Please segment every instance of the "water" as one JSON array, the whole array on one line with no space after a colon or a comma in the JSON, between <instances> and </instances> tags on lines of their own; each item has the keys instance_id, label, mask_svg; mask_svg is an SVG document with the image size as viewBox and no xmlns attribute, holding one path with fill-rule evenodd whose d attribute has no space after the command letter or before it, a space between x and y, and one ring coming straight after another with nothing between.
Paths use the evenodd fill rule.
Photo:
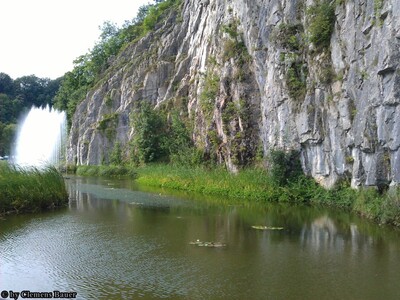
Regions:
<instances>
[{"instance_id":1,"label":"water","mask_svg":"<svg viewBox=\"0 0 400 300\"><path fill-rule=\"evenodd\" d=\"M12 158L14 164L24 167L36 167L38 168L49 165L58 166L61 158L62 147L66 137L66 117L65 113L51 108L49 106L42 108L32 107L28 114L24 119L20 127L17 137L16 146Z\"/></svg>"},{"instance_id":2,"label":"water","mask_svg":"<svg viewBox=\"0 0 400 300\"><path fill-rule=\"evenodd\" d=\"M349 214L323 209L274 205L256 207L212 204L202 197L177 194L169 197L161 190L151 192L128 181L73 178L67 180L72 200L68 208L36 215L10 216L0 222L0 290L63 291L76 291L78 299L338 299L400 299L400 233L392 228L379 226ZM198 247L189 243L198 239L204 241L217 241L225 243L227 247L217 248ZM284 230L262 231L253 229L252 225L279 226Z\"/></svg>"}]
</instances>

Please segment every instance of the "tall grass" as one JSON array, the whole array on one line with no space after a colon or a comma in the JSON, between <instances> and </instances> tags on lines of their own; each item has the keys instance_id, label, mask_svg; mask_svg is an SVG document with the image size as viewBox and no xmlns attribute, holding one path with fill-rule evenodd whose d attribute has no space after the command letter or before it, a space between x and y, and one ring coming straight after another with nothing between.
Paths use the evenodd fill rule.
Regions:
<instances>
[{"instance_id":1,"label":"tall grass","mask_svg":"<svg viewBox=\"0 0 400 300\"><path fill-rule=\"evenodd\" d=\"M80 176L97 176L112 177L116 177L125 176L133 178L137 175L135 171L132 167L112 165L84 165L86 166L80 165L82 166L77 166L76 170L76 174Z\"/></svg>"},{"instance_id":2,"label":"tall grass","mask_svg":"<svg viewBox=\"0 0 400 300\"><path fill-rule=\"evenodd\" d=\"M144 185L169 188L218 196L234 199L241 199L240 201L265 203L270 202L283 202L295 204L320 205L351 211L382 224L391 224L400 227L400 190L391 190L385 194L381 194L373 188L357 190L353 189L348 185L342 184L333 189L327 190L320 186L311 178L301 175L283 185L278 183L267 171L255 168L242 170L237 174L233 174L221 168L211 168L199 167L193 168L161 164L155 164L145 166L137 169L138 175L137 182Z\"/></svg>"},{"instance_id":3,"label":"tall grass","mask_svg":"<svg viewBox=\"0 0 400 300\"><path fill-rule=\"evenodd\" d=\"M366 188L358 190L353 189L347 184L343 183L330 190L325 189L316 183L313 179L300 174L290 175L280 169L266 171L268 170L257 168L242 169L238 174L233 174L221 167L214 167L198 166L194 167L169 164L148 164L137 168L122 166L77 166L77 175L96 176L134 176L139 184L155 187L166 188L214 196L228 200L236 200L233 202L252 203L250 202L265 203L272 202L327 206L353 212L373 220L379 223L390 224L400 227L400 189L393 189L383 194L372 188Z\"/></svg>"},{"instance_id":4,"label":"tall grass","mask_svg":"<svg viewBox=\"0 0 400 300\"><path fill-rule=\"evenodd\" d=\"M229 172L223 168L215 168L199 167L191 168L180 166L157 164L145 166L137 169L138 175L137 182L142 184L176 189L234 198L243 199L247 201L266 202L290 202L302 203L306 202L317 193L322 190L314 181L302 176L295 182L291 182L284 186L278 185L274 179L270 176L266 170L256 168L252 169L243 169L237 175Z\"/></svg>"},{"instance_id":5,"label":"tall grass","mask_svg":"<svg viewBox=\"0 0 400 300\"><path fill-rule=\"evenodd\" d=\"M29 168L20 168L3 163L0 163L0 214L11 212L18 212L37 211L53 207L60 206L68 202L68 193L63 178L56 168L52 167L48 167L43 169Z\"/></svg>"}]
</instances>

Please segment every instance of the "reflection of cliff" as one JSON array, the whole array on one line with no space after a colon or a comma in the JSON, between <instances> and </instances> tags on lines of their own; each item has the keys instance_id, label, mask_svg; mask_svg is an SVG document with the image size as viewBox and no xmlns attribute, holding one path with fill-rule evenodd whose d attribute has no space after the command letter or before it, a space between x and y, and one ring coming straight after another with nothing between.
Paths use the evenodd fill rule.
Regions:
<instances>
[{"instance_id":1,"label":"reflection of cliff","mask_svg":"<svg viewBox=\"0 0 400 300\"><path fill-rule=\"evenodd\" d=\"M343 228L338 229L338 227L332 219L326 215L324 215L313 220L310 225L304 225L302 229L300 239L302 244L310 246L315 250L333 249L340 252L349 250L354 254L367 247L371 247L374 243L374 239L370 236L361 233L357 225L355 224L349 224Z\"/></svg>"},{"instance_id":2,"label":"reflection of cliff","mask_svg":"<svg viewBox=\"0 0 400 300\"><path fill-rule=\"evenodd\" d=\"M321 253L325 255L358 259L381 253L387 253L387 249L391 247L393 253L397 251L396 245L382 233L381 229L377 226L364 223L355 223L346 219L341 221L318 211L295 207L287 208L276 206L258 208L212 205L199 201L184 201L159 194L145 193L126 189L110 188L110 184L96 185L91 182L71 180L68 185L70 196L70 209L76 217L88 222L100 223L115 232L125 227L127 236L134 234L141 234L158 235L169 242L175 241L185 248L193 240L210 241L226 243L228 248L233 249L239 255L262 254L259 258L261 263L266 259L265 255L275 252L283 257L297 255L301 249L315 253L315 257L319 257ZM254 230L251 225L282 226L284 230ZM192 247L189 251L198 251Z\"/></svg>"}]
</instances>

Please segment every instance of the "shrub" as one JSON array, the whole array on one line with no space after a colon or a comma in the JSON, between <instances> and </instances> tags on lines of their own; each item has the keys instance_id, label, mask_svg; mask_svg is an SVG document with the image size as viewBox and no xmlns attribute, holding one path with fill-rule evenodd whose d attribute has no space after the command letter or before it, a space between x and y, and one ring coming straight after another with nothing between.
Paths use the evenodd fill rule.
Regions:
<instances>
[{"instance_id":1,"label":"shrub","mask_svg":"<svg viewBox=\"0 0 400 300\"><path fill-rule=\"evenodd\" d=\"M303 26L300 24L295 24L281 23L278 27L276 31L274 32L273 39L278 41L278 42L282 47L287 49L290 51L297 51L301 49L302 47L301 35L303 32Z\"/></svg>"},{"instance_id":2,"label":"shrub","mask_svg":"<svg viewBox=\"0 0 400 300\"><path fill-rule=\"evenodd\" d=\"M108 139L113 139L116 133L116 129L118 124L118 113L113 113L111 114L107 114L103 115L103 117L98 123L97 129L101 131Z\"/></svg>"},{"instance_id":3,"label":"shrub","mask_svg":"<svg viewBox=\"0 0 400 300\"><path fill-rule=\"evenodd\" d=\"M205 77L203 90L201 94L200 95L200 105L203 112L207 118L208 119L212 118L212 113L214 106L215 102L215 98L216 98L219 92L220 82L220 78L216 75L210 72L207 72Z\"/></svg>"},{"instance_id":4,"label":"shrub","mask_svg":"<svg viewBox=\"0 0 400 300\"><path fill-rule=\"evenodd\" d=\"M288 68L286 72L285 80L288 88L289 94L292 98L297 99L303 99L306 94L307 83L306 82L306 71L307 71L305 67L302 63L298 62L292 62L290 66Z\"/></svg>"},{"instance_id":5,"label":"shrub","mask_svg":"<svg viewBox=\"0 0 400 300\"><path fill-rule=\"evenodd\" d=\"M112 151L110 154L110 158L109 160L110 164L115 165L121 165L123 162L122 151L121 146L119 142L116 142Z\"/></svg>"},{"instance_id":6,"label":"shrub","mask_svg":"<svg viewBox=\"0 0 400 300\"><path fill-rule=\"evenodd\" d=\"M299 151L292 150L287 152L280 150L272 150L269 155L269 171L271 178L273 182L280 186L284 186L291 182L293 182L303 175L300 159L300 155Z\"/></svg>"},{"instance_id":7,"label":"shrub","mask_svg":"<svg viewBox=\"0 0 400 300\"><path fill-rule=\"evenodd\" d=\"M307 14L310 19L309 26L309 39L317 48L321 50L328 47L330 43L330 39L334 28L335 16L335 7L332 3L327 0L320 0L313 5L308 8Z\"/></svg>"},{"instance_id":8,"label":"shrub","mask_svg":"<svg viewBox=\"0 0 400 300\"><path fill-rule=\"evenodd\" d=\"M166 122L161 113L154 110L148 102L142 101L139 107L132 114L132 123L134 130L134 137L132 141L132 158L135 163L146 163L159 160L166 156L165 146L166 132Z\"/></svg>"}]
</instances>

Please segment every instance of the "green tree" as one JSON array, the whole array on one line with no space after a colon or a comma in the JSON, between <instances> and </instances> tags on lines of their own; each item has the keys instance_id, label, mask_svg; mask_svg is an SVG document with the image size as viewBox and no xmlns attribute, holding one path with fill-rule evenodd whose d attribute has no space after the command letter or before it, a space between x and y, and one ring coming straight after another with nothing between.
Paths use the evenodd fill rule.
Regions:
<instances>
[{"instance_id":1,"label":"green tree","mask_svg":"<svg viewBox=\"0 0 400 300\"><path fill-rule=\"evenodd\" d=\"M140 163L146 163L156 161L166 156L165 145L165 120L158 112L154 110L148 102L143 101L138 109L133 114L133 125L135 132L134 138L132 142L133 152L133 161Z\"/></svg>"},{"instance_id":2,"label":"green tree","mask_svg":"<svg viewBox=\"0 0 400 300\"><path fill-rule=\"evenodd\" d=\"M169 161L174 164L187 165L200 165L203 158L203 152L197 149L194 144L190 136L190 133L187 127L181 118L178 112L172 112L168 126L167 136L165 145L169 157Z\"/></svg>"},{"instance_id":3,"label":"green tree","mask_svg":"<svg viewBox=\"0 0 400 300\"><path fill-rule=\"evenodd\" d=\"M0 73L0 94L5 94L11 97L11 98L15 96L16 85L15 84L13 80L9 75L4 73Z\"/></svg>"},{"instance_id":4,"label":"green tree","mask_svg":"<svg viewBox=\"0 0 400 300\"><path fill-rule=\"evenodd\" d=\"M39 78L33 74L29 76L25 76L15 79L16 89L16 97L20 98L24 107L31 107L32 105L40 107L52 104L52 100L54 97L60 85L61 79L53 80L48 79L50 78Z\"/></svg>"},{"instance_id":5,"label":"green tree","mask_svg":"<svg viewBox=\"0 0 400 300\"><path fill-rule=\"evenodd\" d=\"M275 150L271 150L269 157L269 164L270 166L269 170L272 179L276 184L280 186L284 186L300 177L303 174L300 159L300 155L299 151L291 150L292 151Z\"/></svg>"},{"instance_id":6,"label":"green tree","mask_svg":"<svg viewBox=\"0 0 400 300\"><path fill-rule=\"evenodd\" d=\"M110 155L110 157L109 161L111 165L122 165L123 163L123 159L122 150L121 146L119 142L114 143L114 147Z\"/></svg>"},{"instance_id":7,"label":"green tree","mask_svg":"<svg viewBox=\"0 0 400 300\"><path fill-rule=\"evenodd\" d=\"M17 133L17 128L16 124L5 124L1 122L0 123L0 154L1 156L8 155L11 153L12 143L15 139L16 131Z\"/></svg>"}]
</instances>

